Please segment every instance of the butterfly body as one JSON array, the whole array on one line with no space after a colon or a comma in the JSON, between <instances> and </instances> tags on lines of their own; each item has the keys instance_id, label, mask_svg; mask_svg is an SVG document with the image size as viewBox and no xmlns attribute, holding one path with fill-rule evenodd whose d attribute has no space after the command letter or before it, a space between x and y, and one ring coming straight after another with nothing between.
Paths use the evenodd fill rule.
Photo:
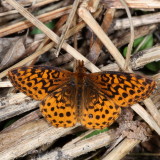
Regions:
<instances>
[{"instance_id":1,"label":"butterfly body","mask_svg":"<svg viewBox=\"0 0 160 160\"><path fill-rule=\"evenodd\" d=\"M11 70L8 74L11 81L15 88L26 94L34 99L42 101L40 105L40 109L42 113L46 120L50 122L53 126L58 127L69 127L74 126L78 121L87 128L92 129L101 129L110 126L118 117L121 111L121 107L126 107L145 99L150 95L155 87L155 81L149 79L132 73L114 72L109 72L87 73L82 61L78 61L77 63L76 72L71 72L59 68L53 67L43 66L23 67L19 67Z\"/></svg>"}]
</instances>

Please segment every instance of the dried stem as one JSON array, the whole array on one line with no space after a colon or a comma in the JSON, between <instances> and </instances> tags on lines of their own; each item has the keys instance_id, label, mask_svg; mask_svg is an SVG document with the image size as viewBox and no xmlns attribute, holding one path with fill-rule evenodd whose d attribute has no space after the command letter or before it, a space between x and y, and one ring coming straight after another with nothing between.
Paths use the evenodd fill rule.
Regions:
<instances>
[{"instance_id":1,"label":"dried stem","mask_svg":"<svg viewBox=\"0 0 160 160\"><path fill-rule=\"evenodd\" d=\"M137 0L139 1L135 0L126 0L126 4L127 2L128 7L133 8L138 8L143 9L141 8L151 9L160 8L160 1L158 0ZM115 0L102 0L102 3L105 5L109 8L124 8L124 6L119 2L121 1Z\"/></svg>"},{"instance_id":2,"label":"dried stem","mask_svg":"<svg viewBox=\"0 0 160 160\"><path fill-rule=\"evenodd\" d=\"M128 46L126 57L125 65L124 66L124 70L127 70L125 71L129 70L128 67L129 69L130 58L132 51L133 44L134 40L134 29L131 15L130 11L126 3L125 4L125 0L120 0L124 7L127 13L129 19L130 27L131 34L130 38L130 42Z\"/></svg>"},{"instance_id":3,"label":"dried stem","mask_svg":"<svg viewBox=\"0 0 160 160\"><path fill-rule=\"evenodd\" d=\"M30 27L34 25L29 21L27 20L23 21L22 21L12 25L0 29L0 37L1 37L17 32ZM50 20L55 19L61 16L69 13L71 9L71 6L66 6L68 7L64 7L50 12L44 14L37 17L41 22L45 22Z\"/></svg>"},{"instance_id":4,"label":"dried stem","mask_svg":"<svg viewBox=\"0 0 160 160\"><path fill-rule=\"evenodd\" d=\"M57 57L58 57L60 50L62 47L63 43L66 38L67 33L72 23L73 19L78 7L80 0L75 0L77 1L74 1L71 12L70 13L68 18L64 29L61 35L60 40L57 46L57 50L55 54L56 56Z\"/></svg>"},{"instance_id":5,"label":"dried stem","mask_svg":"<svg viewBox=\"0 0 160 160\"><path fill-rule=\"evenodd\" d=\"M131 139L127 139L123 140L115 149L114 147L114 150L109 153L105 158L102 159L104 160L120 160L128 153L139 143L141 142L139 140Z\"/></svg>"}]
</instances>

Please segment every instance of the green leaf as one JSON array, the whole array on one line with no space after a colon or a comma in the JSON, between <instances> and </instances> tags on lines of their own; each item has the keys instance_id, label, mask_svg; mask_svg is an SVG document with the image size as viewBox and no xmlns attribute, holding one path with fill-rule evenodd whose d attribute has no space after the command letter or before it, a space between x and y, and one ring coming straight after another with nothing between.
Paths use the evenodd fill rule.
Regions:
<instances>
[{"instance_id":1,"label":"green leaf","mask_svg":"<svg viewBox=\"0 0 160 160\"><path fill-rule=\"evenodd\" d=\"M138 47L139 44L143 41L144 37L140 37L136 39L135 38L133 45L134 48Z\"/></svg>"},{"instance_id":2,"label":"green leaf","mask_svg":"<svg viewBox=\"0 0 160 160\"><path fill-rule=\"evenodd\" d=\"M105 132L109 130L110 129L106 128L101 130L96 130L84 137L84 140L86 138L90 138L91 137L99 134Z\"/></svg>"},{"instance_id":3,"label":"green leaf","mask_svg":"<svg viewBox=\"0 0 160 160\"><path fill-rule=\"evenodd\" d=\"M153 35L151 34L152 35L148 35L147 38L146 42L140 47L138 51L139 51L150 48L153 46ZM134 42L133 44L133 48L132 52L133 54L135 50L140 44L144 39L146 37L139 37L141 38L137 38ZM123 54L124 57L126 57L128 46L126 46L123 50L122 54Z\"/></svg>"},{"instance_id":4,"label":"green leaf","mask_svg":"<svg viewBox=\"0 0 160 160\"><path fill-rule=\"evenodd\" d=\"M123 53L122 53L125 58L126 56L128 47L127 46L123 49Z\"/></svg>"},{"instance_id":5,"label":"green leaf","mask_svg":"<svg viewBox=\"0 0 160 160\"><path fill-rule=\"evenodd\" d=\"M153 45L153 35L148 35L147 38L146 42L140 47L139 51L147 49L152 47Z\"/></svg>"},{"instance_id":6,"label":"green leaf","mask_svg":"<svg viewBox=\"0 0 160 160\"><path fill-rule=\"evenodd\" d=\"M39 29L37 27L33 27L35 28L31 31L31 35L40 34L44 33ZM53 29L55 25L55 21L50 21L52 22L49 22L45 24L48 28Z\"/></svg>"},{"instance_id":7,"label":"green leaf","mask_svg":"<svg viewBox=\"0 0 160 160\"><path fill-rule=\"evenodd\" d=\"M153 72L158 72L160 68L160 61L158 62L152 62L148 64L145 65L146 68Z\"/></svg>"}]
</instances>

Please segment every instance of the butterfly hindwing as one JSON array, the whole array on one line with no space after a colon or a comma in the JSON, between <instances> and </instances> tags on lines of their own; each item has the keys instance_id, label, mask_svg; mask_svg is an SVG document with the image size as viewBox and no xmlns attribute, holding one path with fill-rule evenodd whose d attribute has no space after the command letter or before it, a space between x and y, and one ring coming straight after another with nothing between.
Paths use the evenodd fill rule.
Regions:
<instances>
[{"instance_id":1,"label":"butterfly hindwing","mask_svg":"<svg viewBox=\"0 0 160 160\"><path fill-rule=\"evenodd\" d=\"M75 88L70 85L64 85L63 87L59 88L49 95L41 102L40 106L40 110L45 119L53 125L53 126L58 127L70 127L75 125L77 121L77 112L75 104L76 104L75 99Z\"/></svg>"},{"instance_id":2,"label":"butterfly hindwing","mask_svg":"<svg viewBox=\"0 0 160 160\"><path fill-rule=\"evenodd\" d=\"M93 86L86 83L86 86L85 86L82 98L83 98L82 101L81 107L82 107L80 116L81 124L83 124L86 128L93 129L102 129L107 127L111 125L118 117L121 111L121 108L115 104L112 100L106 97L106 95Z\"/></svg>"}]
</instances>

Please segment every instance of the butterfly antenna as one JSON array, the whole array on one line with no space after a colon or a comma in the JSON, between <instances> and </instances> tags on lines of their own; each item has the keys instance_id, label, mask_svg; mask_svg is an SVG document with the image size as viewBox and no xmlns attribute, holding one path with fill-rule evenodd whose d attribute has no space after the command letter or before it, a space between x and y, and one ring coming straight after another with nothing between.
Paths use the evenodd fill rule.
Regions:
<instances>
[{"instance_id":1,"label":"butterfly antenna","mask_svg":"<svg viewBox=\"0 0 160 160\"><path fill-rule=\"evenodd\" d=\"M84 67L84 61L82 60L76 60L76 66L79 67Z\"/></svg>"},{"instance_id":2,"label":"butterfly antenna","mask_svg":"<svg viewBox=\"0 0 160 160\"><path fill-rule=\"evenodd\" d=\"M84 70L84 61L82 60L76 60L76 71L80 72L80 71L84 72L81 70Z\"/></svg>"}]
</instances>

